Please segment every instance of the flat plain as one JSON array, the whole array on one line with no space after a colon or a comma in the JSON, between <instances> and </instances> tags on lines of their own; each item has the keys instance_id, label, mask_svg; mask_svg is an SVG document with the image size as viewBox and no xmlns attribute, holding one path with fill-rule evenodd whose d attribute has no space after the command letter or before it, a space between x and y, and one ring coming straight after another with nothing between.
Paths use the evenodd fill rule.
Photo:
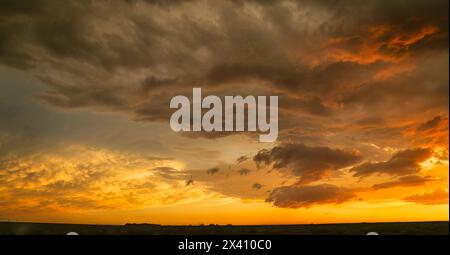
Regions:
<instances>
[{"instance_id":1,"label":"flat plain","mask_svg":"<svg viewBox=\"0 0 450 255\"><path fill-rule=\"evenodd\" d=\"M145 224L105 225L73 224L45 223L7 222L0 222L0 235L64 235L70 232L75 232L81 235L234 235L238 234L245 235L364 235L370 232L376 232L381 235L449 235L449 221L437 221L435 222L400 222L378 223L350 223L328 224L309 224L287 225L194 225L175 226L169 225Z\"/></svg>"}]
</instances>

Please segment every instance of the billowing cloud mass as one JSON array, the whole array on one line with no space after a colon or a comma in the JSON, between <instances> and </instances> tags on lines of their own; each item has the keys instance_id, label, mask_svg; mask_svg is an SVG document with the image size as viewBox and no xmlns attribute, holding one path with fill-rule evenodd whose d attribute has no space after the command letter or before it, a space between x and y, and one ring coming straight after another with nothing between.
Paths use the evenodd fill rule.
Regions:
<instances>
[{"instance_id":1,"label":"billowing cloud mass","mask_svg":"<svg viewBox=\"0 0 450 255\"><path fill-rule=\"evenodd\" d=\"M351 190L328 184L320 184L322 185L285 186L276 188L271 192L266 201L272 203L277 207L294 208L309 207L316 205L332 203L337 204L345 202L355 197L355 194Z\"/></svg>"},{"instance_id":2,"label":"billowing cloud mass","mask_svg":"<svg viewBox=\"0 0 450 255\"><path fill-rule=\"evenodd\" d=\"M349 171L354 172L354 177L366 177L375 174L384 174L400 176L405 175L415 174L419 172L420 168L419 163L424 161L433 155L433 151L428 148L417 148L415 149L410 149L398 152L392 156L392 158L387 161L383 162L367 162L353 168Z\"/></svg>"},{"instance_id":3,"label":"billowing cloud mass","mask_svg":"<svg viewBox=\"0 0 450 255\"><path fill-rule=\"evenodd\" d=\"M73 212L80 212L103 209L127 210L152 207L171 204L183 203L201 198L206 195L200 186L194 189L184 187L186 172L181 169L176 169L176 162L163 160L159 161L148 160L132 155L120 154L104 150L97 150L80 147L71 147L63 152L72 156L57 155L35 155L29 158L4 158L0 163L0 201L2 201L2 209L0 213L3 217L7 215L11 216L14 212L20 214L29 214L38 211L58 212L63 209L69 209Z\"/></svg>"},{"instance_id":4,"label":"billowing cloud mass","mask_svg":"<svg viewBox=\"0 0 450 255\"><path fill-rule=\"evenodd\" d=\"M349 2L293 1L280 1L263 4L257 1L242 2L236 1L179 1L167 4L163 1L119 1L112 3L70 1L64 5L56 1L34 1L30 4L19 4L14 1L7 1L2 4L2 19L0 45L0 59L3 64L32 72L49 87L38 97L52 105L65 108L87 107L92 109L127 112L135 119L150 121L165 121L169 112L167 101L173 94L186 93L195 85L221 93L229 93L234 84L256 81L260 89L275 88L284 100L280 101L286 112L299 110L316 116L340 109L355 109L356 104L375 114L374 106L392 109L393 97L399 102L407 99L416 101L416 108L440 106L448 100L448 76L442 76L431 66L441 66L444 72L445 62L440 53L447 51L448 35L448 19L445 1L430 1L425 5L419 1L408 3L407 11L401 3L370 1L362 7ZM431 89L423 89L424 82L434 83ZM114 21L106 22L111 13L114 12ZM429 105L422 98L435 98ZM418 66L421 60L430 62Z\"/></svg>"},{"instance_id":5,"label":"billowing cloud mass","mask_svg":"<svg viewBox=\"0 0 450 255\"><path fill-rule=\"evenodd\" d=\"M441 205L448 203L449 85L449 0L367 1L290 0L271 1L207 0L174 1L156 0L88 1L31 0L27 1L0 0L0 184L0 220L39 213L45 221L49 213L106 211L105 215L128 211L108 223L123 223L149 208L166 223L172 224L177 216L183 219L175 223L197 224L199 218L228 224L239 215L250 221L282 218L286 223L299 222L307 213L313 221L381 220L367 205L383 210L384 219L403 220L403 212L413 207L419 220L435 218L431 213L440 214L436 218L448 220L448 209ZM275 143L259 143L255 132L173 132L168 125L173 110L169 108L170 99L177 94L191 97L193 87L202 87L202 95L231 96L279 96L278 139ZM301 208L302 217L285 208ZM350 211L360 217L339 218ZM278 217L287 210L290 217Z\"/></svg>"},{"instance_id":6,"label":"billowing cloud mass","mask_svg":"<svg viewBox=\"0 0 450 255\"><path fill-rule=\"evenodd\" d=\"M272 165L273 169L282 169L286 168L292 171L293 175L299 177L300 183L308 183L314 181L320 180L331 175L333 172L345 167L351 166L361 160L361 156L355 152L349 152L337 149L331 149L327 147L312 147L301 144L284 144L273 148L270 150L260 150L253 159L257 165L261 164Z\"/></svg>"}]
</instances>

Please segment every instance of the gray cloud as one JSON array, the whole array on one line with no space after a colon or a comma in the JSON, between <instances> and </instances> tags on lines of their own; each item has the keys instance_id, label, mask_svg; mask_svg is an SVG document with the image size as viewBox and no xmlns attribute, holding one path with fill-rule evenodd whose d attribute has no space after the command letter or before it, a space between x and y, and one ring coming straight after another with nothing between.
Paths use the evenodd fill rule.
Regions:
<instances>
[{"instance_id":1,"label":"gray cloud","mask_svg":"<svg viewBox=\"0 0 450 255\"><path fill-rule=\"evenodd\" d=\"M362 156L355 152L349 152L338 149L333 149L326 147L312 147L301 144L284 144L275 147L270 150L261 150L255 155L253 159L257 165L263 164L272 165L272 169L282 169L287 168L291 170L293 175L298 176L301 183L307 183L319 180L330 175L334 172L342 168L350 166L360 161Z\"/></svg>"},{"instance_id":2,"label":"gray cloud","mask_svg":"<svg viewBox=\"0 0 450 255\"><path fill-rule=\"evenodd\" d=\"M386 86L360 86L373 83L372 79L378 72L398 65L382 59L365 64L350 57L320 55L324 52L332 51L361 54L360 58L370 58L361 51L372 46L376 54L394 58L411 54L421 54L425 52L447 52L448 14L444 11L449 3L445 1L431 1L425 5L420 1L408 1L408 9L400 2L393 3L372 1L363 6L348 2L310 1L216 1L212 2L192 1L140 1L136 0L102 3L69 1L65 4L51 0L35 1L25 5L9 1L2 2L0 33L0 60L1 64L31 71L48 85L47 91L38 97L51 105L66 108L84 108L125 112L131 115L133 120L160 121L168 118L167 101L175 94L188 92L194 86L215 88L230 84L256 82L260 86L271 87L284 97L279 107L314 115L327 116L341 107L351 107L355 104L373 103L370 98L376 98L380 106L390 100L389 94L408 96L401 89L423 99L422 81L430 77L430 70L411 78L417 86L404 86L385 81ZM448 88L448 80L441 74L437 76L437 90L430 90L426 98L442 95ZM406 45L408 39L425 28L435 26L437 31ZM390 26L385 33L373 38L366 28L386 25ZM103 22L113 11L115 15L111 24ZM337 42L327 45L328 40ZM174 12L178 12L180 17L175 17ZM149 12L157 14L148 17Z\"/></svg>"},{"instance_id":3,"label":"gray cloud","mask_svg":"<svg viewBox=\"0 0 450 255\"><path fill-rule=\"evenodd\" d=\"M435 180L437 179L430 176L424 176L426 177L414 175L409 175L411 176L403 176L398 179L398 180L387 182L376 184L371 187L377 190L396 187L404 187L415 186L419 186L431 181Z\"/></svg>"},{"instance_id":4,"label":"gray cloud","mask_svg":"<svg viewBox=\"0 0 450 255\"><path fill-rule=\"evenodd\" d=\"M310 185L302 186L295 185L291 186L286 186L275 188L269 195L266 201L272 203L276 206L286 208L307 208L314 205L327 204L339 204L350 200L356 196L351 190L328 184L322 184L313 186Z\"/></svg>"},{"instance_id":5,"label":"gray cloud","mask_svg":"<svg viewBox=\"0 0 450 255\"><path fill-rule=\"evenodd\" d=\"M375 174L387 174L397 176L416 174L420 172L420 168L419 163L425 160L433 155L433 151L428 148L418 148L414 149L409 149L398 152L391 157L388 161L380 162L366 162L349 170L354 173L353 176L358 177L366 177Z\"/></svg>"}]
</instances>

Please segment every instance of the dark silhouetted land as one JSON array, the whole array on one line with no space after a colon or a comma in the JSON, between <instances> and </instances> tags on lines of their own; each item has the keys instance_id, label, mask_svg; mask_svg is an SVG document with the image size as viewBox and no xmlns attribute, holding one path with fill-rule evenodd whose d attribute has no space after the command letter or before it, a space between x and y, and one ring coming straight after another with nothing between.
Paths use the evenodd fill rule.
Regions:
<instances>
[{"instance_id":1,"label":"dark silhouetted land","mask_svg":"<svg viewBox=\"0 0 450 255\"><path fill-rule=\"evenodd\" d=\"M9 222L0 222L0 234L7 235L61 235L71 232L76 232L82 235L187 235L185 234L212 235L217 234L221 235L250 234L248 235L269 234L276 235L280 234L307 235L363 235L369 232L376 232L383 235L396 235L400 234L425 235L449 235L449 222L445 222L413 222L391 223L354 223L332 224L313 224L291 225L253 225L245 226L241 225L237 226L230 225L184 226L170 226L151 224L100 225L73 224L33 223Z\"/></svg>"}]
</instances>

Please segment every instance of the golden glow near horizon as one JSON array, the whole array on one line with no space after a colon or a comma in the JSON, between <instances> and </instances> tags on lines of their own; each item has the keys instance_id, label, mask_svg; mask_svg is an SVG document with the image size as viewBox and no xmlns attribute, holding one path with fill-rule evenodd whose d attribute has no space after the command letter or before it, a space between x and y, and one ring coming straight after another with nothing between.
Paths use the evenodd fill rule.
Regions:
<instances>
[{"instance_id":1,"label":"golden glow near horizon","mask_svg":"<svg viewBox=\"0 0 450 255\"><path fill-rule=\"evenodd\" d=\"M424 8L420 1L369 1L364 7L342 2L331 5L326 1L279 1L263 4L256 1L196 1L167 3L146 1L88 2L68 1L67 6L53 0L26 7L7 2L0 13L0 117L0 221L23 221L110 224L139 223L176 224L279 224L414 221L449 221L449 144L448 1L434 1ZM170 129L170 99L176 95L191 96L193 87L201 88L204 95L278 96L279 129L277 142L260 144L257 132L175 132ZM393 10L387 18L385 10Z\"/></svg>"},{"instance_id":2,"label":"golden glow near horizon","mask_svg":"<svg viewBox=\"0 0 450 255\"><path fill-rule=\"evenodd\" d=\"M8 175L8 185L0 187L2 200L17 196L16 200L3 213L4 220L111 224L123 224L129 222L146 222L171 225L182 224L284 224L354 222L411 221L448 220L448 161L436 165L424 164L425 174L440 176L428 184L389 188L377 190L361 188L359 181L349 177L337 179L335 184L356 189L357 196L354 200L343 203L317 204L304 208L278 208L265 202L265 192L251 191L242 197L241 190L248 190L250 181L256 179L266 185L274 186L278 183L285 183L289 178L254 169L244 176L230 169L211 184L207 173L186 172L183 163L171 160L149 159L102 150L98 151L92 149L75 146L67 149L68 156L61 157L51 156L36 157L31 161L12 161L10 171L17 173ZM405 200L413 194L418 197L423 196L441 195L441 200L432 199L414 202ZM192 173L196 178L195 185L186 186L185 181ZM23 198L12 192L21 189L16 193L33 194ZM376 183L387 178L375 177L371 182ZM39 175L39 181L30 177Z\"/></svg>"}]
</instances>

